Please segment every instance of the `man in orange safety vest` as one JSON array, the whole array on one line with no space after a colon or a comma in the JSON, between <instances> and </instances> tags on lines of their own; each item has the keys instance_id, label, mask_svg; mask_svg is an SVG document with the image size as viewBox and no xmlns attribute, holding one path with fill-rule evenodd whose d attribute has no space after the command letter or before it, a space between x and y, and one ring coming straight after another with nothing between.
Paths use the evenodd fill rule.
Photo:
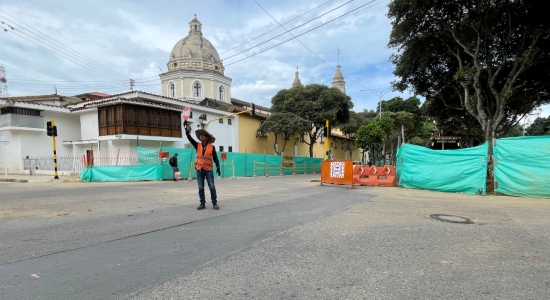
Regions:
<instances>
[{"instance_id":1,"label":"man in orange safety vest","mask_svg":"<svg viewBox=\"0 0 550 300\"><path fill-rule=\"evenodd\" d=\"M220 166L218 157L214 146L215 138L205 130L201 129L197 130L195 133L200 142L199 144L191 136L191 128L189 123L185 123L185 129L187 138L196 150L195 166L199 192L200 205L196 208L199 210L205 209L205 204L204 181L206 179L210 192L213 209L218 210L219 208L217 201L217 194L214 182L213 164L216 164L216 171L219 177L220 175Z\"/></svg>"}]
</instances>

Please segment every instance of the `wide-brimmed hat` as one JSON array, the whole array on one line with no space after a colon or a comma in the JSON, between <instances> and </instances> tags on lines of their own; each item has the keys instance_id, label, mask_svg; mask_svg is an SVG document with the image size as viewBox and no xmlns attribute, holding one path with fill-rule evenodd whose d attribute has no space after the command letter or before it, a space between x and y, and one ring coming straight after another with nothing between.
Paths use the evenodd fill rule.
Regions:
<instances>
[{"instance_id":1,"label":"wide-brimmed hat","mask_svg":"<svg viewBox=\"0 0 550 300\"><path fill-rule=\"evenodd\" d=\"M213 136L205 130L203 129L199 129L198 131L197 129L195 133L197 137L200 141L200 135L202 135L203 134L208 136L209 138L208 142L212 144L216 141L215 137Z\"/></svg>"}]
</instances>

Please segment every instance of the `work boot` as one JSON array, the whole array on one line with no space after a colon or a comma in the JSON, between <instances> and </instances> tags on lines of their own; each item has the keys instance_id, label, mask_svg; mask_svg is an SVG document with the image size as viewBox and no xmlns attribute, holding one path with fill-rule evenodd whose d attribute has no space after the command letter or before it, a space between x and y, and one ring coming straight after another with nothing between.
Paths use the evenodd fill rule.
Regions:
<instances>
[{"instance_id":1,"label":"work boot","mask_svg":"<svg viewBox=\"0 0 550 300\"><path fill-rule=\"evenodd\" d=\"M197 210L201 210L205 209L205 205L206 204L202 203L197 207Z\"/></svg>"},{"instance_id":2,"label":"work boot","mask_svg":"<svg viewBox=\"0 0 550 300\"><path fill-rule=\"evenodd\" d=\"M219 206L217 204L213 204L213 209L215 210L219 210Z\"/></svg>"}]
</instances>

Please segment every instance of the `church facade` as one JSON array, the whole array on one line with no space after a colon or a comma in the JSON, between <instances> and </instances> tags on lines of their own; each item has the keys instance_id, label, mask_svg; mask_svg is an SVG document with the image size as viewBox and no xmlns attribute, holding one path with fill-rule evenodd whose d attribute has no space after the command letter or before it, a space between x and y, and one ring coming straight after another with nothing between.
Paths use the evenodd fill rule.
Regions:
<instances>
[{"instance_id":1,"label":"church facade","mask_svg":"<svg viewBox=\"0 0 550 300\"><path fill-rule=\"evenodd\" d=\"M176 43L170 55L167 65L167 72L160 74L161 83L163 96L183 100L201 101L206 98L213 99L230 104L231 94L231 79L223 74L225 70L222 62L214 46L202 35L202 25L196 17L189 24L189 34Z\"/></svg>"}]
</instances>

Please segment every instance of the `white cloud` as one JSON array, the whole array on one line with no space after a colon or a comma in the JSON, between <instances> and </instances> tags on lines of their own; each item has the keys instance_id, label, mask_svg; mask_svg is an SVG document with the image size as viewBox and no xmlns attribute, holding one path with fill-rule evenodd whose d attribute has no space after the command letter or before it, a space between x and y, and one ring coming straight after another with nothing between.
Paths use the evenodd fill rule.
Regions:
<instances>
[{"instance_id":1,"label":"white cloud","mask_svg":"<svg viewBox=\"0 0 550 300\"><path fill-rule=\"evenodd\" d=\"M104 88L106 92L129 88L129 79L134 78L137 87L159 92L158 74L165 70L171 48L188 33L188 23L196 14L203 26L203 35L215 45L221 57L225 58L243 50L248 51L224 61L227 76L233 78L232 95L242 100L269 107L271 98L278 90L291 86L298 65L302 84L318 83L331 85L338 59L337 48L342 52L339 59L347 83L346 90L354 102L356 110L375 107L379 99L376 95L358 91L365 88L381 89L389 85L393 78L393 67L388 60L391 50L386 47L391 27L386 16L386 1L379 1L347 16L303 35L297 38L316 54L314 55L297 41L293 40L255 56L251 55L291 38L289 34L270 40L285 31L255 3L248 0L234 1L212 0L198 2L189 0L139 1L120 0L72 1L54 0L50 1L28 0L24 3L16 0L5 0L0 8L26 23L32 28L42 31L87 58L86 62L94 66L83 67L28 42L12 34L0 33L0 51L9 78L22 79L10 84L10 95L23 95L49 90L55 83L63 91L76 93ZM324 3L321 7L285 25L289 30L348 1L304 0L259 1L259 3L282 24ZM296 36L363 4L355 1L292 32ZM270 30L268 34L232 50L228 50ZM68 81L81 81L75 85L83 90L69 89ZM234 64L230 63L246 57L251 57ZM387 97L400 94L389 92ZM255 46L264 41L269 41L260 46Z\"/></svg>"}]
</instances>

